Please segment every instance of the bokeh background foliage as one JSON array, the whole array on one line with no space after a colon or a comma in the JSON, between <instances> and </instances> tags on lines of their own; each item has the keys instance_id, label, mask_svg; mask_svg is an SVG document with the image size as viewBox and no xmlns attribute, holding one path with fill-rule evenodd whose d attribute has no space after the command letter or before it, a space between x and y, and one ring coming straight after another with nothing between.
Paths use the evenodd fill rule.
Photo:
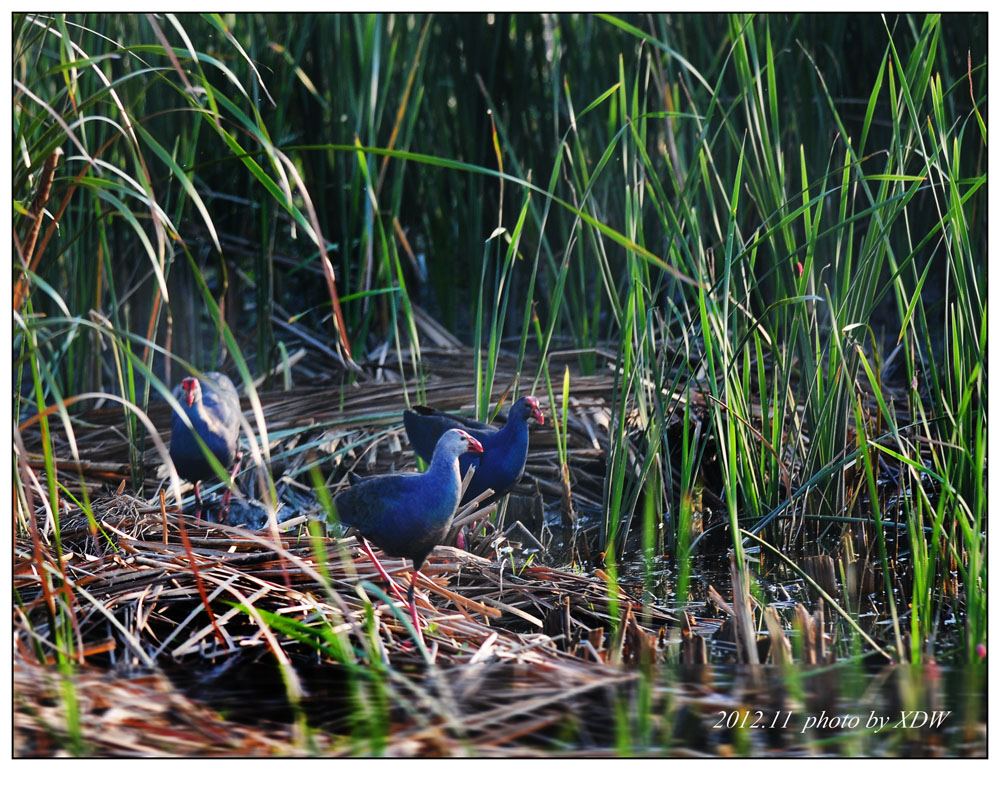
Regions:
<instances>
[{"instance_id":1,"label":"bokeh background foliage","mask_svg":"<svg viewBox=\"0 0 1000 804\"><path fill-rule=\"evenodd\" d=\"M14 204L28 205L44 159L57 146L66 151L53 188L61 234L36 256L36 270L74 314L93 309L117 313L127 331L172 338L173 350L205 365L212 361L201 333L205 315L190 269L204 275L232 323L253 315L259 369L274 359L273 311L276 303L328 338L330 308L315 240L331 256L341 297L407 282L408 294L468 341L486 239L499 223L513 229L526 191L508 181L500 210L497 146L506 172L593 214L693 279L705 279L704 253L726 239L725 221L713 220L743 158L743 198L736 226L746 244L756 237L764 253L754 264L760 292L747 300L758 311L793 285L790 269L810 257L835 292L843 272L835 232L809 251L808 213L781 223L803 207L803 193L831 193L846 159L857 173L901 172L939 154L959 179L985 171L985 146L979 137L966 144L971 87L984 103L986 29L979 16L899 17L851 14L748 17L686 14L622 19L577 15L97 15L15 17ZM510 296L523 299L536 264L535 299L546 323L583 345L617 337L620 323L608 314L627 277L622 249L595 258L597 233L580 229L578 217L534 193ZM66 392L102 382L98 350L86 347L91 334L74 343L55 367ZM346 304L348 337L356 347L387 324L370 296ZM907 209L907 235L915 247L940 219L934 193L923 189ZM438 158L424 161L353 151L354 144ZM900 115L923 156L904 153L897 131ZM985 198L979 192L968 202L970 226L985 221ZM929 241L908 272L946 256ZM156 319L156 289L178 288ZM626 188L653 196L630 211ZM850 200L861 217L872 200L863 191ZM52 314L58 308L51 297L39 293L33 302ZM508 305L509 324L517 331L524 307ZM563 268L566 303L552 305ZM27 226L15 207L16 232Z\"/></svg>"}]
</instances>

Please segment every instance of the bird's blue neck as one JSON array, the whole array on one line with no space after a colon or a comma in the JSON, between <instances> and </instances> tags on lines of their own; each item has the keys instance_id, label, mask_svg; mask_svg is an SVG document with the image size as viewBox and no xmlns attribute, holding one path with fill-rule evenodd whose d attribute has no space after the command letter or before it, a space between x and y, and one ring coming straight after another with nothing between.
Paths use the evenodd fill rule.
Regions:
<instances>
[{"instance_id":1,"label":"bird's blue neck","mask_svg":"<svg viewBox=\"0 0 1000 804\"><path fill-rule=\"evenodd\" d=\"M434 451L430 465L424 475L438 479L444 483L452 477L457 478L460 485L461 480L457 456L446 448L440 440Z\"/></svg>"},{"instance_id":2,"label":"bird's blue neck","mask_svg":"<svg viewBox=\"0 0 1000 804\"><path fill-rule=\"evenodd\" d=\"M520 416L510 416L501 431L506 442L512 446L524 444L526 448L528 433L528 421Z\"/></svg>"}]
</instances>

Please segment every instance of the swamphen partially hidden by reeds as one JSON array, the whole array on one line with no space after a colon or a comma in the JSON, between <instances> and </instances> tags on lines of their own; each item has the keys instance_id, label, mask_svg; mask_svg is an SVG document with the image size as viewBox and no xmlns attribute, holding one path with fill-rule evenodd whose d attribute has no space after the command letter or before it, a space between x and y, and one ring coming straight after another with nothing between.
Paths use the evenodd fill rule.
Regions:
<instances>
[{"instance_id":1,"label":"swamphen partially hidden by reeds","mask_svg":"<svg viewBox=\"0 0 1000 804\"><path fill-rule=\"evenodd\" d=\"M459 503L461 480L459 472L459 456L470 452L479 453L484 449L479 441L461 429L450 429L442 435L434 449L429 467L422 473L407 472L352 479L352 485L335 497L334 502L340 522L358 529L360 545L397 596L403 601L402 591L381 566L366 539L391 556L411 559L414 568L406 598L415 627L420 628L414 598L414 586L417 573L429 554L448 532Z\"/></svg>"},{"instance_id":2,"label":"swamphen partially hidden by reeds","mask_svg":"<svg viewBox=\"0 0 1000 804\"><path fill-rule=\"evenodd\" d=\"M233 467L231 481L237 474L241 456L238 451L240 404L236 389L229 377L217 372L210 372L204 375L204 383L193 377L187 377L174 389L174 393L194 429L214 456L224 468ZM199 482L215 478L216 474L197 441L191 428L174 409L172 416L172 430L170 446L170 455L179 476L193 482L197 507L195 516L200 519L202 506ZM225 520L231 492L227 489L223 497L219 521Z\"/></svg>"},{"instance_id":3,"label":"swamphen partially hidden by reeds","mask_svg":"<svg viewBox=\"0 0 1000 804\"><path fill-rule=\"evenodd\" d=\"M428 461L441 435L450 428L460 427L482 444L482 455L463 455L459 460L459 468L462 478L472 464L477 468L462 499L462 505L490 489L495 493L482 503L486 505L502 497L519 481L523 473L528 449L528 419L544 423L537 398L532 396L520 397L511 407L504 427L498 429L482 423L444 413L425 406L418 406L404 412L405 429L416 454Z\"/></svg>"}]
</instances>

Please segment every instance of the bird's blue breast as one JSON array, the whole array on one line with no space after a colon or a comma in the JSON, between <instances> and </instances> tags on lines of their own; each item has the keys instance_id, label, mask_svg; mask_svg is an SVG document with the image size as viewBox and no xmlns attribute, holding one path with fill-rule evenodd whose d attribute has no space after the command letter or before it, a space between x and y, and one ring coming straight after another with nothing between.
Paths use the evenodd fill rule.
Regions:
<instances>
[{"instance_id":1,"label":"bird's blue breast","mask_svg":"<svg viewBox=\"0 0 1000 804\"><path fill-rule=\"evenodd\" d=\"M191 431L175 411L172 417L172 428L170 453L179 474L189 480L204 480L212 478L215 474ZM197 414L194 408L185 409L195 429L210 451L223 466L227 466L233 460L232 447L229 442L228 433L210 427Z\"/></svg>"},{"instance_id":2,"label":"bird's blue breast","mask_svg":"<svg viewBox=\"0 0 1000 804\"><path fill-rule=\"evenodd\" d=\"M488 489L501 493L509 489L519 478L523 471L527 451L528 435L526 426L514 434L510 441L505 441L500 438L502 431L495 432L484 444L484 454L465 454L459 458L460 471L462 478L470 466L476 465L476 472L469 486L464 499L468 501Z\"/></svg>"},{"instance_id":3,"label":"bird's blue breast","mask_svg":"<svg viewBox=\"0 0 1000 804\"><path fill-rule=\"evenodd\" d=\"M413 555L432 548L442 537L446 528L450 526L458 501L458 486L453 465L445 467L433 467L423 474L409 474L374 477L357 483L334 498L341 523L358 528L363 536L371 539L390 555Z\"/></svg>"}]
</instances>

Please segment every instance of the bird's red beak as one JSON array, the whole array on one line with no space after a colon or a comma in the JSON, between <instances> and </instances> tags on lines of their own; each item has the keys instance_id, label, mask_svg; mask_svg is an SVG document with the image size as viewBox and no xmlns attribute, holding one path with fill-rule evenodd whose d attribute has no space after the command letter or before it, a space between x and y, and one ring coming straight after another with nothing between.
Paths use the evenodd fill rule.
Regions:
<instances>
[{"instance_id":1,"label":"bird's red beak","mask_svg":"<svg viewBox=\"0 0 1000 804\"><path fill-rule=\"evenodd\" d=\"M467 452L480 453L484 452L482 445L478 440L470 435L467 435L468 441Z\"/></svg>"},{"instance_id":2,"label":"bird's red beak","mask_svg":"<svg viewBox=\"0 0 1000 804\"><path fill-rule=\"evenodd\" d=\"M528 399L532 406L532 417L540 424L544 424L544 417L540 409L538 398L529 396Z\"/></svg>"}]
</instances>

